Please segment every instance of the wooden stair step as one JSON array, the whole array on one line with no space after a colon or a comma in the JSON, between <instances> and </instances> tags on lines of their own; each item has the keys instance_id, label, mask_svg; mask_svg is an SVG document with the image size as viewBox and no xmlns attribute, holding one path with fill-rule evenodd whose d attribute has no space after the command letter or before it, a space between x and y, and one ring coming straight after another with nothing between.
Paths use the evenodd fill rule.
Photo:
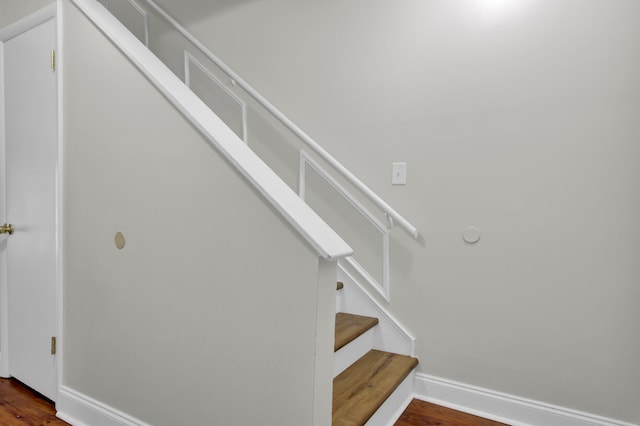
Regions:
<instances>
[{"instance_id":1,"label":"wooden stair step","mask_svg":"<svg viewBox=\"0 0 640 426\"><path fill-rule=\"evenodd\" d=\"M357 315L345 313L336 313L334 350L336 351L343 347L379 323L378 318Z\"/></svg>"},{"instance_id":2,"label":"wooden stair step","mask_svg":"<svg viewBox=\"0 0 640 426\"><path fill-rule=\"evenodd\" d=\"M343 282L337 282L337 290L340 290L344 288L344 286Z\"/></svg>"},{"instance_id":3,"label":"wooden stair step","mask_svg":"<svg viewBox=\"0 0 640 426\"><path fill-rule=\"evenodd\" d=\"M332 426L363 426L391 394L409 374L418 363L418 359L413 357L375 350L371 350L333 380L333 405Z\"/></svg>"}]
</instances>

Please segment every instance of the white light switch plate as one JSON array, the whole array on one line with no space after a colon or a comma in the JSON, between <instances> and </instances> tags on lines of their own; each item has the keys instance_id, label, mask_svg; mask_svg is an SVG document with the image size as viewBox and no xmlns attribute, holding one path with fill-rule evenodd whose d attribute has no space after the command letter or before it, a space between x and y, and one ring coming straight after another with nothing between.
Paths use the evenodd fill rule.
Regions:
<instances>
[{"instance_id":1,"label":"white light switch plate","mask_svg":"<svg viewBox=\"0 0 640 426\"><path fill-rule=\"evenodd\" d=\"M392 163L392 185L406 185L406 162L399 162L397 163Z\"/></svg>"}]
</instances>

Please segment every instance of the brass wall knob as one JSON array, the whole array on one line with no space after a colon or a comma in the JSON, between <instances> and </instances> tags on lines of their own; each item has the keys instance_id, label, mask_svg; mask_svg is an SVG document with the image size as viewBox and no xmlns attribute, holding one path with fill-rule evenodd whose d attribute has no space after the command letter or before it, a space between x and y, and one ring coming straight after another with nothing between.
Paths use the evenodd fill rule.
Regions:
<instances>
[{"instance_id":1,"label":"brass wall knob","mask_svg":"<svg viewBox=\"0 0 640 426\"><path fill-rule=\"evenodd\" d=\"M0 226L0 234L8 233L9 235L13 234L14 230L14 226L11 224L7 224L5 223L4 225Z\"/></svg>"}]
</instances>

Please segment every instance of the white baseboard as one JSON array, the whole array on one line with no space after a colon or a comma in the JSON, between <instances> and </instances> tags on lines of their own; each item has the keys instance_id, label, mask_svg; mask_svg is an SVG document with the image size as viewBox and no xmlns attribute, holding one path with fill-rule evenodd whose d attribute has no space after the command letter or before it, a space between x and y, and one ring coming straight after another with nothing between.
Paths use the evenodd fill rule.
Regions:
<instances>
[{"instance_id":1,"label":"white baseboard","mask_svg":"<svg viewBox=\"0 0 640 426\"><path fill-rule=\"evenodd\" d=\"M586 413L537 401L526 399L440 378L417 373L415 377L414 386L415 398L515 426L638 426L638 425Z\"/></svg>"},{"instance_id":2,"label":"white baseboard","mask_svg":"<svg viewBox=\"0 0 640 426\"><path fill-rule=\"evenodd\" d=\"M85 395L63 386L60 389L56 406L57 411L56 416L74 426L151 426L116 409Z\"/></svg>"},{"instance_id":3,"label":"white baseboard","mask_svg":"<svg viewBox=\"0 0 640 426\"><path fill-rule=\"evenodd\" d=\"M3 378L7 378L11 377L9 371L8 366L6 362L6 358L7 357L3 358L1 352L0 354L0 377Z\"/></svg>"}]
</instances>

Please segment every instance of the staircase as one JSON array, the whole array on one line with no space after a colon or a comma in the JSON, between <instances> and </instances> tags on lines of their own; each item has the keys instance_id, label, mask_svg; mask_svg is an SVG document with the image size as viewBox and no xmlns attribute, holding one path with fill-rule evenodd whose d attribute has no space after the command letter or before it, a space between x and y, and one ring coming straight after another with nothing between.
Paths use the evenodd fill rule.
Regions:
<instances>
[{"instance_id":1,"label":"staircase","mask_svg":"<svg viewBox=\"0 0 640 426\"><path fill-rule=\"evenodd\" d=\"M397 403L392 403L386 414L379 410L404 380L410 380L410 374L418 364L417 358L374 349L373 336L380 320L374 317L338 312L336 316L335 331L332 425L339 426L385 425L394 420L393 416L397 411ZM338 281L337 288L339 294L344 288L344 284ZM402 403L405 397L400 396Z\"/></svg>"},{"instance_id":2,"label":"staircase","mask_svg":"<svg viewBox=\"0 0 640 426\"><path fill-rule=\"evenodd\" d=\"M131 32L117 26L100 28L112 39L121 38L116 44L179 109L189 119L210 137L210 142L245 174L248 180L282 213L298 212L288 221L299 231L314 230L314 236L303 234L308 242L326 258L342 259L353 252L341 238L339 248L318 246L317 241L325 241L328 226L315 215L303 214L308 207L304 202L304 165L313 168L336 191L381 233L383 259L382 276L378 281L352 258L347 260L351 270L359 273L361 278L389 302L389 235L394 227L401 228L414 238L419 238L417 229L224 64L212 53L151 0L144 0L144 8L135 0L126 0L131 6L130 12L137 16L143 24L135 35L136 28L129 28ZM396 420L409 402L412 391L413 372L419 360L409 355L414 351L414 338L354 280L350 278L346 283L338 283L335 327L332 420L333 426L386 426ZM264 163L255 160L246 138L246 105L263 108L262 113L271 114L280 126L284 125L298 140L300 146L299 197ZM175 75L184 79L184 85L166 77L171 72L158 56L148 57L152 51L129 40L134 34L146 47L150 46L148 19L151 13L174 29L189 46L176 56L184 61L185 69L174 69ZM218 117L214 108L202 99L208 99L191 86L190 67L209 79L211 88L224 92L236 102L242 112L242 131L233 130ZM346 181L386 217L386 223L382 223L330 175L324 176L316 161L302 149L308 149ZM89 0L73 0L94 18L106 19L107 12ZM350 292L349 300L359 291L355 304L344 302L343 292ZM122 16L124 22L136 22L129 16ZM139 55L149 62L133 60ZM97 0L108 6L112 0ZM227 81L238 93L233 93L227 86ZM201 98L192 103L194 94ZM200 57L208 66L203 65L196 57ZM342 266L338 263L339 280ZM190 91L184 94L184 87Z\"/></svg>"}]
</instances>

